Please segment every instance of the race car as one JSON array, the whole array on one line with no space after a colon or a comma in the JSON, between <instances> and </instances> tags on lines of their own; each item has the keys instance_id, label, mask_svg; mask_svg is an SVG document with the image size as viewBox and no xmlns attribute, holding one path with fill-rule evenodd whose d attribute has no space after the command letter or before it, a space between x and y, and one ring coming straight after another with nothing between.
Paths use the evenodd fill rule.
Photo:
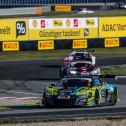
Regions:
<instances>
[{"instance_id":1,"label":"race car","mask_svg":"<svg viewBox=\"0 0 126 126\"><path fill-rule=\"evenodd\" d=\"M62 66L60 69L60 76L61 78L65 76L76 75L100 75L100 67L96 66L98 65L93 65L89 62L83 61L76 61L72 62L69 62L67 66Z\"/></svg>"},{"instance_id":2,"label":"race car","mask_svg":"<svg viewBox=\"0 0 126 126\"><path fill-rule=\"evenodd\" d=\"M84 50L82 51L75 51L71 52L71 54L64 58L64 66L67 66L69 62L79 60L88 61L92 63L90 64L94 65L96 62L96 57L90 54L92 53L89 52Z\"/></svg>"},{"instance_id":3,"label":"race car","mask_svg":"<svg viewBox=\"0 0 126 126\"><path fill-rule=\"evenodd\" d=\"M56 85L52 84L51 85L51 86L45 88L44 91L43 95L42 104L47 107L64 106L80 106L84 107L88 106L93 107L104 105L115 105L117 102L118 91L116 85L111 83L107 83L103 81L98 77L86 76L77 76L75 77L67 77L60 80Z\"/></svg>"}]
</instances>

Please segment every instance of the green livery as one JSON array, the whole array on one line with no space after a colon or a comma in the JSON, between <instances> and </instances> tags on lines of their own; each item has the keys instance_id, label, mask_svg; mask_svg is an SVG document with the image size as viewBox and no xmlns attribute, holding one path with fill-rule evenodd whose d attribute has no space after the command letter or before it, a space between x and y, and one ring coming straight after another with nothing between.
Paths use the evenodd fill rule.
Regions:
<instances>
[{"instance_id":1,"label":"green livery","mask_svg":"<svg viewBox=\"0 0 126 126\"><path fill-rule=\"evenodd\" d=\"M64 78L61 80L55 85L52 84L50 87L46 87L44 90L43 97L42 101L44 105L48 107L55 106L85 106L83 107L90 106L97 106L105 104L115 105L117 101L117 97L118 93L117 88L115 84L109 84L101 80L100 78L96 77L85 76L81 77L79 76L75 76L77 77L68 77Z\"/></svg>"}]
</instances>

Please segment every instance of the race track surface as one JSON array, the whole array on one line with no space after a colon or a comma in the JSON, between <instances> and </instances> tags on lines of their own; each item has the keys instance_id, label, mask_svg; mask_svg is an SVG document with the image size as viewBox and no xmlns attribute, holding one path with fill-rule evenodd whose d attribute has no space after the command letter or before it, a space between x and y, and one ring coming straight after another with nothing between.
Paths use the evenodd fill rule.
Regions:
<instances>
[{"instance_id":1,"label":"race track surface","mask_svg":"<svg viewBox=\"0 0 126 126\"><path fill-rule=\"evenodd\" d=\"M3 97L41 97L43 92L42 89L47 86L51 83L55 83L60 79L59 74L59 69L62 64L62 60L42 60L40 61L35 61L7 62L0 62L0 98ZM126 99L125 95L126 89L126 79L121 79L117 80L111 79L106 79L107 82L112 82L117 83L117 85L119 92L118 102L116 106L104 106L96 109L116 108L115 107L119 108L120 107L126 107ZM107 59L99 58L97 60L97 64L99 64L101 66L118 65L122 64L126 64L126 57L121 57L123 58L105 58ZM88 109L86 108L60 108L54 109L36 108L32 110L15 110L15 112L17 112L21 111L22 113L24 112L26 113L27 111L32 112L46 112L69 111L73 111L73 109L78 111Z\"/></svg>"},{"instance_id":2,"label":"race track surface","mask_svg":"<svg viewBox=\"0 0 126 126\"><path fill-rule=\"evenodd\" d=\"M59 69L62 64L63 60L40 60L38 61L31 61L9 62L0 62L0 80L32 80L48 80L46 81L52 80L50 81L60 79L59 74ZM112 57L108 58L97 58L95 63L101 66L118 65L122 64L126 64L126 57L122 57L114 58L116 57L110 58Z\"/></svg>"}]
</instances>

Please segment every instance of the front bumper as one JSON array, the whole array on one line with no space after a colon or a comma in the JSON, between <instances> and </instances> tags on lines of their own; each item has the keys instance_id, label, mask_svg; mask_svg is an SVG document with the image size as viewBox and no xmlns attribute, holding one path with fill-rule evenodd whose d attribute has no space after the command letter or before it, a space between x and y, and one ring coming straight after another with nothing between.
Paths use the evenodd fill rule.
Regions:
<instances>
[{"instance_id":1,"label":"front bumper","mask_svg":"<svg viewBox=\"0 0 126 126\"><path fill-rule=\"evenodd\" d=\"M55 106L85 106L86 108L87 104L88 98L83 98L83 99L79 97L75 96L74 97L72 96L68 99L58 99L58 96L55 96L48 98L47 101L50 105Z\"/></svg>"}]
</instances>

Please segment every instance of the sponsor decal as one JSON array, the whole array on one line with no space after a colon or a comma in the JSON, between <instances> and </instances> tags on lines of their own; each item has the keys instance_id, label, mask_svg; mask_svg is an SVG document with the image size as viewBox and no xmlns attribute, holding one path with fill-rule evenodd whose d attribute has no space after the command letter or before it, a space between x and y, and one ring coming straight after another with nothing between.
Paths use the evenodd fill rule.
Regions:
<instances>
[{"instance_id":1,"label":"sponsor decal","mask_svg":"<svg viewBox=\"0 0 126 126\"><path fill-rule=\"evenodd\" d=\"M119 38L106 38L105 41L105 47L119 47Z\"/></svg>"},{"instance_id":2,"label":"sponsor decal","mask_svg":"<svg viewBox=\"0 0 126 126\"><path fill-rule=\"evenodd\" d=\"M11 28L7 26L3 27L5 28L0 28L0 33L1 35L4 34L2 35L11 34L11 30L10 32Z\"/></svg>"},{"instance_id":3,"label":"sponsor decal","mask_svg":"<svg viewBox=\"0 0 126 126\"><path fill-rule=\"evenodd\" d=\"M25 35L26 33L26 25L25 21L17 21L16 24L16 38L19 36Z\"/></svg>"},{"instance_id":4,"label":"sponsor decal","mask_svg":"<svg viewBox=\"0 0 126 126\"><path fill-rule=\"evenodd\" d=\"M45 20L41 20L41 28L45 28Z\"/></svg>"},{"instance_id":5,"label":"sponsor decal","mask_svg":"<svg viewBox=\"0 0 126 126\"><path fill-rule=\"evenodd\" d=\"M72 45L73 49L82 48L87 48L87 40L85 39L83 40L73 40L73 47Z\"/></svg>"},{"instance_id":6,"label":"sponsor decal","mask_svg":"<svg viewBox=\"0 0 126 126\"><path fill-rule=\"evenodd\" d=\"M57 29L53 30L52 28L52 30L48 29L49 30L41 30L39 33L39 37L42 38L50 39L49 38L53 39L51 38L56 39L64 39L68 38L69 39L79 37L81 37L81 33L80 29L64 29L66 30Z\"/></svg>"},{"instance_id":7,"label":"sponsor decal","mask_svg":"<svg viewBox=\"0 0 126 126\"><path fill-rule=\"evenodd\" d=\"M84 29L84 36L89 36L89 29Z\"/></svg>"},{"instance_id":8,"label":"sponsor decal","mask_svg":"<svg viewBox=\"0 0 126 126\"><path fill-rule=\"evenodd\" d=\"M55 6L55 11L71 11L71 6L64 6L66 5L62 6L64 5L61 6L57 5L59 6Z\"/></svg>"},{"instance_id":9,"label":"sponsor decal","mask_svg":"<svg viewBox=\"0 0 126 126\"><path fill-rule=\"evenodd\" d=\"M66 22L66 26L69 27L70 27L71 24L70 19L67 19Z\"/></svg>"},{"instance_id":10,"label":"sponsor decal","mask_svg":"<svg viewBox=\"0 0 126 126\"><path fill-rule=\"evenodd\" d=\"M63 26L63 21L61 20L53 20L53 25L54 27L58 27Z\"/></svg>"},{"instance_id":11,"label":"sponsor decal","mask_svg":"<svg viewBox=\"0 0 126 126\"><path fill-rule=\"evenodd\" d=\"M122 37L126 36L126 17L107 17L105 18L100 18L99 21L99 36L100 38L109 37Z\"/></svg>"},{"instance_id":12,"label":"sponsor decal","mask_svg":"<svg viewBox=\"0 0 126 126\"><path fill-rule=\"evenodd\" d=\"M43 50L50 49L54 49L54 41L53 40L50 40L46 41L38 41L38 50Z\"/></svg>"},{"instance_id":13,"label":"sponsor decal","mask_svg":"<svg viewBox=\"0 0 126 126\"><path fill-rule=\"evenodd\" d=\"M86 19L86 26L94 26L95 24L95 23L94 19Z\"/></svg>"},{"instance_id":14,"label":"sponsor decal","mask_svg":"<svg viewBox=\"0 0 126 126\"><path fill-rule=\"evenodd\" d=\"M78 19L74 19L74 27L78 27Z\"/></svg>"},{"instance_id":15,"label":"sponsor decal","mask_svg":"<svg viewBox=\"0 0 126 126\"><path fill-rule=\"evenodd\" d=\"M3 51L19 51L19 42L3 42Z\"/></svg>"},{"instance_id":16,"label":"sponsor decal","mask_svg":"<svg viewBox=\"0 0 126 126\"><path fill-rule=\"evenodd\" d=\"M37 20L33 20L33 28L36 28L37 26Z\"/></svg>"}]
</instances>

